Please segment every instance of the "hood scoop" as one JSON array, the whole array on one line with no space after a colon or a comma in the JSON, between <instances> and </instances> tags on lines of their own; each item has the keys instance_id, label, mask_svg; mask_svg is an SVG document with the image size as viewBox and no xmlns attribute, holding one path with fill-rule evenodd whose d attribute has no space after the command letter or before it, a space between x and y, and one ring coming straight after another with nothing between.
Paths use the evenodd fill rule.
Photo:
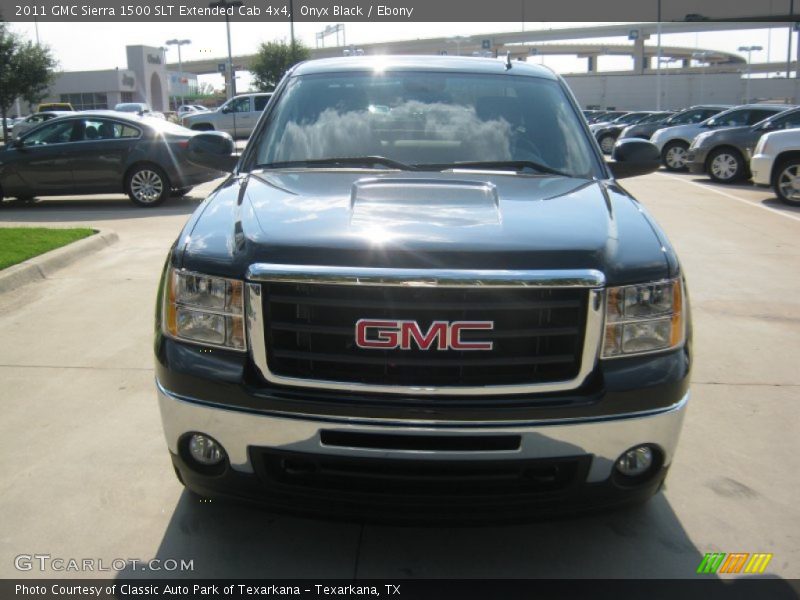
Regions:
<instances>
[{"instance_id":1,"label":"hood scoop","mask_svg":"<svg viewBox=\"0 0 800 600\"><path fill-rule=\"evenodd\" d=\"M424 223L429 225L453 227L469 227L500 224L500 217L498 193L494 184L484 181L458 180L450 179L446 180L419 178L364 178L353 183L351 193L351 226L385 226Z\"/></svg>"}]
</instances>

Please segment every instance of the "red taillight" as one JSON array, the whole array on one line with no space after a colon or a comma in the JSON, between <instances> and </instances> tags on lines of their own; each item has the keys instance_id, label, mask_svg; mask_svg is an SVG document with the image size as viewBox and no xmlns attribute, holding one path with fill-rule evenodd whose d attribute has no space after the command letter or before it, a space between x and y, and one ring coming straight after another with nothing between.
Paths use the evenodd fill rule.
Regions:
<instances>
[{"instance_id":1,"label":"red taillight","mask_svg":"<svg viewBox=\"0 0 800 600\"><path fill-rule=\"evenodd\" d=\"M185 140L178 141L177 145L181 148L184 149L188 149L189 145L189 139Z\"/></svg>"}]
</instances>

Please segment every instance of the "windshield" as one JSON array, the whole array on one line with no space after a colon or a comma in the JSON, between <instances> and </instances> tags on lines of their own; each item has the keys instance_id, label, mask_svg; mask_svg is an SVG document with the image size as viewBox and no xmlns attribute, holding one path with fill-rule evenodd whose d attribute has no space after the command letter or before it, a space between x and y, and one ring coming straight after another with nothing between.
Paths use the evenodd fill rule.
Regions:
<instances>
[{"instance_id":1,"label":"windshield","mask_svg":"<svg viewBox=\"0 0 800 600\"><path fill-rule=\"evenodd\" d=\"M148 110L147 109L146 105L135 103L131 104L119 104L115 106L115 111L124 112L136 112Z\"/></svg>"},{"instance_id":2,"label":"windshield","mask_svg":"<svg viewBox=\"0 0 800 600\"><path fill-rule=\"evenodd\" d=\"M637 122L641 120L648 113L642 113L629 113L615 119L612 123L619 124L629 124Z\"/></svg>"},{"instance_id":3,"label":"windshield","mask_svg":"<svg viewBox=\"0 0 800 600\"><path fill-rule=\"evenodd\" d=\"M341 158L382 157L383 164L365 161L365 167L394 168L401 165L440 170L458 163L477 163L526 162L578 177L592 177L596 166L579 118L558 82L542 78L507 75L404 71L379 73L367 72L309 75L294 78L281 96L264 133L255 141L257 166L265 168L282 166Z\"/></svg>"},{"instance_id":4,"label":"windshield","mask_svg":"<svg viewBox=\"0 0 800 600\"><path fill-rule=\"evenodd\" d=\"M669 114L653 114L644 118L637 123L642 124L646 124L657 123L666 120Z\"/></svg>"}]
</instances>

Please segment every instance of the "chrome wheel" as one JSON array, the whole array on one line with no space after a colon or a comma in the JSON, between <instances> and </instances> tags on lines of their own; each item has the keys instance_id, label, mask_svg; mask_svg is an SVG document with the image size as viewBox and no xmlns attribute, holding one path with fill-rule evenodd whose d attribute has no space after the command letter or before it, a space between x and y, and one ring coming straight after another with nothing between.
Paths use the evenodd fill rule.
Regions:
<instances>
[{"instance_id":1,"label":"chrome wheel","mask_svg":"<svg viewBox=\"0 0 800 600\"><path fill-rule=\"evenodd\" d=\"M616 141L614 137L610 135L605 135L600 140L600 145L601 149L604 154L611 154L613 150Z\"/></svg>"},{"instance_id":2,"label":"chrome wheel","mask_svg":"<svg viewBox=\"0 0 800 600\"><path fill-rule=\"evenodd\" d=\"M734 179L738 175L739 169L739 162L736 157L728 153L719 153L711 160L710 170L713 177L719 180L726 181Z\"/></svg>"},{"instance_id":3,"label":"chrome wheel","mask_svg":"<svg viewBox=\"0 0 800 600\"><path fill-rule=\"evenodd\" d=\"M130 181L130 189L131 193L136 200L143 204L150 204L159 200L164 192L164 183L160 175L154 171L149 169L142 169L133 174Z\"/></svg>"},{"instance_id":4,"label":"chrome wheel","mask_svg":"<svg viewBox=\"0 0 800 600\"><path fill-rule=\"evenodd\" d=\"M665 155L665 162L666 166L674 170L678 170L682 169L686 166L687 150L683 146L677 145L673 145L668 148Z\"/></svg>"},{"instance_id":5,"label":"chrome wheel","mask_svg":"<svg viewBox=\"0 0 800 600\"><path fill-rule=\"evenodd\" d=\"M800 203L800 164L789 164L780 173L777 179L776 186L778 194L782 199L790 203L795 204Z\"/></svg>"}]
</instances>

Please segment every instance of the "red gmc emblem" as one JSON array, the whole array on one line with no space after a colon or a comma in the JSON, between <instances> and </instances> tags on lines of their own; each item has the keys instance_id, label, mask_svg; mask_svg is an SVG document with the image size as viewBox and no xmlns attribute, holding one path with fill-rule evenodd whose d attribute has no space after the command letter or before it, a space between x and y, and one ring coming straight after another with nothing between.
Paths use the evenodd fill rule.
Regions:
<instances>
[{"instance_id":1,"label":"red gmc emblem","mask_svg":"<svg viewBox=\"0 0 800 600\"><path fill-rule=\"evenodd\" d=\"M462 341L461 336L464 331L485 330L494 330L494 321L434 321L425 332L416 321L360 319L356 324L356 344L361 349L395 349L408 350L412 349L412 341L421 350L429 350L435 345L437 350L493 350L493 341Z\"/></svg>"}]
</instances>

